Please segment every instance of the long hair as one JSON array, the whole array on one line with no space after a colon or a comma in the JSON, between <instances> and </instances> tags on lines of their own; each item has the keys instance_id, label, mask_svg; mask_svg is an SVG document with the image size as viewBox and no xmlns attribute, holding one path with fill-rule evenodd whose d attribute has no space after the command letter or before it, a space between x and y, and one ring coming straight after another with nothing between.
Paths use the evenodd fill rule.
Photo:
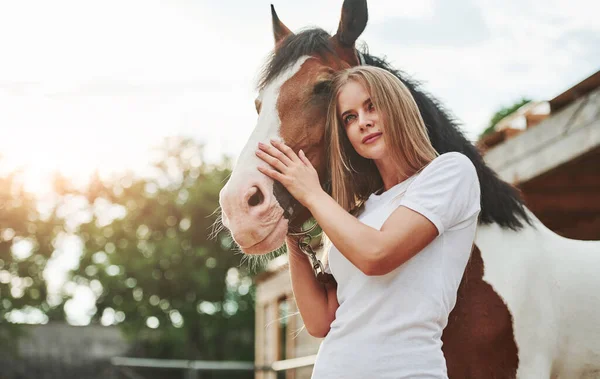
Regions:
<instances>
[{"instance_id":1,"label":"long hair","mask_svg":"<svg viewBox=\"0 0 600 379\"><path fill-rule=\"evenodd\" d=\"M328 164L331 180L332 197L346 210L352 212L358 209L371 194L383 186L383 181L373 161L359 155L352 146L348 138L342 121L339 116L337 100L342 87L349 82L353 81L363 86L369 94L381 121L380 128L384 135L384 139L388 155L398 169L398 173L406 177L420 171L438 155L431 143L418 107L408 88L395 76L387 71L376 67L366 66L358 66L339 72L332 82L326 129L326 134L329 160Z\"/></svg>"}]
</instances>

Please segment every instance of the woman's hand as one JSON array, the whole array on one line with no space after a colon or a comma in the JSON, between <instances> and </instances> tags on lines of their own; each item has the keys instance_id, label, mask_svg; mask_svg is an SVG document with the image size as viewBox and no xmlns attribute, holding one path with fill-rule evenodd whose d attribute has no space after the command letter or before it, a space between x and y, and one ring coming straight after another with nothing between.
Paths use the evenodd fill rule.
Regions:
<instances>
[{"instance_id":1,"label":"woman's hand","mask_svg":"<svg viewBox=\"0 0 600 379\"><path fill-rule=\"evenodd\" d=\"M317 172L301 149L298 155L288 146L281 142L271 140L271 145L266 145L259 142L256 155L273 168L257 167L260 172L281 183L295 199L308 208L312 197L322 191Z\"/></svg>"}]
</instances>

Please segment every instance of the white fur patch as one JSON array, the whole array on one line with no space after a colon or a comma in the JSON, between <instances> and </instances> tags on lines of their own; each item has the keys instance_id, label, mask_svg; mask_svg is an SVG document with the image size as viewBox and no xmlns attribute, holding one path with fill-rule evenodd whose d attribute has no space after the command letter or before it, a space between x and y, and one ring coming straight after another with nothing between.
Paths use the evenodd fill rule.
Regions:
<instances>
[{"instance_id":1,"label":"white fur patch","mask_svg":"<svg viewBox=\"0 0 600 379\"><path fill-rule=\"evenodd\" d=\"M527 226L518 232L500 228L497 224L478 226L475 242L481 253L484 264L484 280L491 285L507 305L513 317L513 329L519 353L519 366L516 379L529 378L550 378L551 373L557 378L579 378L591 371L600 369L600 277L600 241L580 241L563 238L547 228L531 214L535 227Z\"/></svg>"}]
</instances>

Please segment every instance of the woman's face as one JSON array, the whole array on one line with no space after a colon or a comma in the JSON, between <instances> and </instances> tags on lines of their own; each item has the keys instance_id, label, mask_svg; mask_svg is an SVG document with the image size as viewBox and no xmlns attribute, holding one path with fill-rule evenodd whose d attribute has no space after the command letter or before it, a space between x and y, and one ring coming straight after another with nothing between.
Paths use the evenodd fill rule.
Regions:
<instances>
[{"instance_id":1,"label":"woman's face","mask_svg":"<svg viewBox=\"0 0 600 379\"><path fill-rule=\"evenodd\" d=\"M350 81L342 86L337 97L337 102L338 116L344 127L348 138L354 148L358 154L365 158L375 160L382 159L385 155L385 147L382 120L379 113L372 102L370 95L363 85L354 81Z\"/></svg>"}]
</instances>

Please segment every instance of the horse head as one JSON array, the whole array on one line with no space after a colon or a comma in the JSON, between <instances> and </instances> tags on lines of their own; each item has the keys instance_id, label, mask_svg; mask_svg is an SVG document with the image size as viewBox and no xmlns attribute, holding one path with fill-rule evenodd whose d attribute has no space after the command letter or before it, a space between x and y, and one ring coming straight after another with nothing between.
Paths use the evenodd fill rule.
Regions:
<instances>
[{"instance_id":1,"label":"horse head","mask_svg":"<svg viewBox=\"0 0 600 379\"><path fill-rule=\"evenodd\" d=\"M297 152L302 149L318 172L322 184L326 180L327 174L326 162L325 127L331 80L335 72L359 64L359 59L355 47L355 42L365 28L368 18L366 0L344 0L338 30L333 36L320 29L313 29L294 34L283 24L271 5L275 49L264 71L259 86L259 93L255 102L258 118L255 128L239 156L230 178L221 191L219 200L221 208L223 225L229 229L234 240L245 254L266 254L282 246L289 229L300 226L310 217L309 212L303 207L279 184L258 171L257 166L266 164L254 155L260 141L268 144L271 139L282 141Z\"/></svg>"}]
</instances>

